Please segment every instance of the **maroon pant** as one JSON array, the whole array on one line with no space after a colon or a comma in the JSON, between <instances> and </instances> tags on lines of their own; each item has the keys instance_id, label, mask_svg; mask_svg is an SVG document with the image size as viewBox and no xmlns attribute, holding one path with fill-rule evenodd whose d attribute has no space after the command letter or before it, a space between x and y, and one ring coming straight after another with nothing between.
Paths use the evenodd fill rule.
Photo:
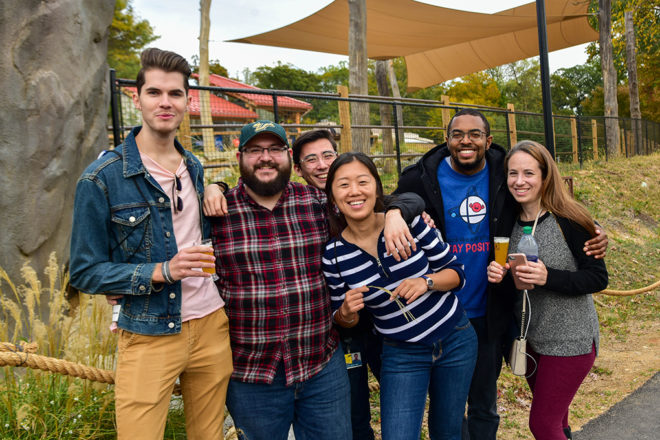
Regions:
<instances>
[{"instance_id":1,"label":"maroon pant","mask_svg":"<svg viewBox=\"0 0 660 440\"><path fill-rule=\"evenodd\" d=\"M533 395L529 423L530 429L536 440L566 440L563 428L568 427L568 409L579 387L593 365L595 358L595 346L589 354L574 356L557 356L541 355L535 352L528 343L527 351L536 361L536 370L527 380ZM534 362L528 362L528 375L534 370Z\"/></svg>"}]
</instances>

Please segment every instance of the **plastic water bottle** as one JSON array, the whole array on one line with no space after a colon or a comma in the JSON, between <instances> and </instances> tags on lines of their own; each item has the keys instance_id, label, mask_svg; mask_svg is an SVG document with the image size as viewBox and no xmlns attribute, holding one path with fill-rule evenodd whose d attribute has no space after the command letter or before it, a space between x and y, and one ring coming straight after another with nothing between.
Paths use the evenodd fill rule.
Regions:
<instances>
[{"instance_id":1,"label":"plastic water bottle","mask_svg":"<svg viewBox=\"0 0 660 440\"><path fill-rule=\"evenodd\" d=\"M517 252L525 254L527 261L538 261L538 245L534 238L532 234L532 226L524 226L523 229L523 235L518 244L517 248Z\"/></svg>"}]
</instances>

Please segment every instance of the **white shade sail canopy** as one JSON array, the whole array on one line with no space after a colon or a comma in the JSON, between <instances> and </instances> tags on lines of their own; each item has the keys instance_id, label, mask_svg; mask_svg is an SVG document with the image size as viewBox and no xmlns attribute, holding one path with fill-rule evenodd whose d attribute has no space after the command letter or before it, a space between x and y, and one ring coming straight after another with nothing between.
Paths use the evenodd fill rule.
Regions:
<instances>
[{"instance_id":1,"label":"white shade sail canopy","mask_svg":"<svg viewBox=\"0 0 660 440\"><path fill-rule=\"evenodd\" d=\"M367 56L372 59L387 59L405 56L408 73L408 90L423 88L478 71L538 55L538 34L535 2L492 14L486 14L462 11L420 3L412 0L367 0ZM324 8L305 18L279 29L230 41L348 55L349 3L345 0L336 0ZM553 51L596 40L599 34L587 23L589 0L546 0L546 18L549 51Z\"/></svg>"}]
</instances>

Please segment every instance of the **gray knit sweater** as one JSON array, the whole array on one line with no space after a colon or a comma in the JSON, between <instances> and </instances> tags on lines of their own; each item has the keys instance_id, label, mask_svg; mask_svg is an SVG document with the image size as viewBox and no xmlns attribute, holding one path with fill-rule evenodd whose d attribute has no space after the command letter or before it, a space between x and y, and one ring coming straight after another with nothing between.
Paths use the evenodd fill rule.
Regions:
<instances>
[{"instance_id":1,"label":"gray knit sweater","mask_svg":"<svg viewBox=\"0 0 660 440\"><path fill-rule=\"evenodd\" d=\"M574 356L590 353L594 344L598 353L599 339L599 324L591 293L604 289L607 285L607 273L604 261L585 255L582 249L585 241L590 238L588 232L578 225L565 219L547 213L539 219L534 235L539 247L539 258L549 270L546 285L528 291L531 305L528 340L534 350L539 354L555 356ZM522 227L534 223L518 221L513 230L510 241L513 245L509 252L513 252L522 235ZM518 322L521 318L522 293L518 292L516 311Z\"/></svg>"}]
</instances>

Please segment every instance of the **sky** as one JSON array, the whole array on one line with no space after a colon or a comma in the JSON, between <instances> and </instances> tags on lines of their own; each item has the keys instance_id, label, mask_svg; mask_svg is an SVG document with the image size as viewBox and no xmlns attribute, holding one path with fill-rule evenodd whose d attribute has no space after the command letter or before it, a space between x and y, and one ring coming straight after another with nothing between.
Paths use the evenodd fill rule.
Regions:
<instances>
[{"instance_id":1,"label":"sky","mask_svg":"<svg viewBox=\"0 0 660 440\"><path fill-rule=\"evenodd\" d=\"M316 72L322 67L338 64L349 57L316 52L240 43L228 43L224 41L261 33L282 27L308 16L330 4L333 0L212 0L210 19L211 25L209 41L209 60L217 60L228 69L230 76L243 79L243 70L247 68L253 71L260 66L275 66L278 62L289 63L304 70ZM138 17L148 20L159 38L149 46L175 51L189 59L199 52L199 34L200 20L198 0L132 0L134 11ZM475 12L492 13L529 3L533 0L425 0L423 3ZM586 61L585 44L549 53L550 71L581 64Z\"/></svg>"}]
</instances>

